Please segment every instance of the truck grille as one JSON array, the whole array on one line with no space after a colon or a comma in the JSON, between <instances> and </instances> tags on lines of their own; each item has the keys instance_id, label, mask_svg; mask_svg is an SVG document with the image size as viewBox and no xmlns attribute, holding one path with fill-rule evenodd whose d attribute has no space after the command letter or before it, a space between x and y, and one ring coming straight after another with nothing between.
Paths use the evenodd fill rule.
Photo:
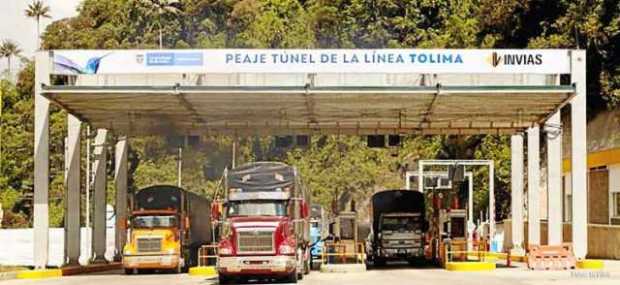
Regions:
<instances>
[{"instance_id":1,"label":"truck grille","mask_svg":"<svg viewBox=\"0 0 620 285\"><path fill-rule=\"evenodd\" d=\"M275 252L274 248L273 231L263 230L252 231L238 231L237 250L240 253L273 253Z\"/></svg>"},{"instance_id":2,"label":"truck grille","mask_svg":"<svg viewBox=\"0 0 620 285\"><path fill-rule=\"evenodd\" d=\"M140 252L160 252L161 250L162 243L162 239L158 237L156 238L138 238L137 241L137 251Z\"/></svg>"}]
</instances>

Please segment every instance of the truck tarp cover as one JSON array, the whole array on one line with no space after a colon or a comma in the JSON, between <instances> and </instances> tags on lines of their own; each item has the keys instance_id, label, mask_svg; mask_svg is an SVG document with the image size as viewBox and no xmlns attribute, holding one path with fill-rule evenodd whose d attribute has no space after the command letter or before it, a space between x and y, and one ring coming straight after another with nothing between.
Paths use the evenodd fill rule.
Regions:
<instances>
[{"instance_id":1,"label":"truck tarp cover","mask_svg":"<svg viewBox=\"0 0 620 285\"><path fill-rule=\"evenodd\" d=\"M142 209L146 210L171 209L175 209L179 210L181 207L181 200L183 189L174 186L160 185L158 186L151 186L138 191L135 195L134 208L137 210Z\"/></svg>"},{"instance_id":2,"label":"truck tarp cover","mask_svg":"<svg viewBox=\"0 0 620 285\"><path fill-rule=\"evenodd\" d=\"M421 213L423 218L425 213L424 198L424 194L417 191L407 190L388 190L376 193L372 197L372 204L373 218L372 223L373 229L373 233L378 234L378 228L379 218L382 214L395 213Z\"/></svg>"},{"instance_id":3,"label":"truck tarp cover","mask_svg":"<svg viewBox=\"0 0 620 285\"><path fill-rule=\"evenodd\" d=\"M278 188L292 187L295 182L295 171L293 167L282 163L274 162L259 162L244 165L229 171L227 176L228 184L228 188L239 188L245 191L272 191Z\"/></svg>"}]
</instances>

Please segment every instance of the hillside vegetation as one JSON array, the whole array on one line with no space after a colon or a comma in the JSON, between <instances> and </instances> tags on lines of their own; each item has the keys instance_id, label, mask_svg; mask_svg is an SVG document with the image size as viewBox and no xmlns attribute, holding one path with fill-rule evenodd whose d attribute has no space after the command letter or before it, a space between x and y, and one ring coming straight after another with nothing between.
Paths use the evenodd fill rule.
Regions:
<instances>
[{"instance_id":1,"label":"hillside vegetation","mask_svg":"<svg viewBox=\"0 0 620 285\"><path fill-rule=\"evenodd\" d=\"M43 49L103 49L158 48L160 30L164 48L502 48L579 48L588 50L588 102L590 115L606 108L615 108L620 101L620 2L613 0L377 0L181 0L179 4L159 10L152 3L168 3L173 1L101 0L84 0L76 17L55 21L42 34ZM310 147L302 149L277 149L269 137L240 138L238 156L239 162L274 159L286 161L298 167L314 193L315 199L329 209L352 197L361 201L377 189L403 187L403 172L419 158L475 158L494 159L496 163L497 219L505 218L509 210L509 140L506 136L436 137L407 137L401 150L366 148L364 138L341 136L313 137ZM31 224L31 201L33 178L33 64L29 63L20 73L17 84L1 81L2 103L2 152L0 170L0 201L5 212L3 227L23 227ZM131 137L130 158L131 190L157 183L176 184L176 150L166 137ZM231 161L231 137L202 137L200 143L184 149L183 185L192 191L212 195L218 179L216 175L204 176L205 172L219 174ZM63 139L66 133L66 113L53 107L50 125L50 206L52 227L63 224ZM488 195L484 168L476 172L476 211L486 208ZM109 184L108 200L113 203L114 186ZM113 165L108 165L109 174L112 179Z\"/></svg>"}]
</instances>

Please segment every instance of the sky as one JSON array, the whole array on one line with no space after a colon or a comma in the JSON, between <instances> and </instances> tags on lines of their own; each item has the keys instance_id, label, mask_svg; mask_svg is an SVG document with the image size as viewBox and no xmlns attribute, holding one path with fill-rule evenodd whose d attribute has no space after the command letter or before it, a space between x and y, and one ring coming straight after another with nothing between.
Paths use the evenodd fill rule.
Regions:
<instances>
[{"instance_id":1,"label":"sky","mask_svg":"<svg viewBox=\"0 0 620 285\"><path fill-rule=\"evenodd\" d=\"M0 41L9 39L17 43L23 52L22 53L23 56L31 57L36 48L36 21L25 16L25 10L32 0L0 0ZM81 0L42 0L46 5L50 6L52 19L41 18L41 32L45 30L45 26L56 20L77 15L76 9ZM4 71L7 67L6 59L0 59L0 71ZM15 66L14 61L13 59L12 66Z\"/></svg>"}]
</instances>

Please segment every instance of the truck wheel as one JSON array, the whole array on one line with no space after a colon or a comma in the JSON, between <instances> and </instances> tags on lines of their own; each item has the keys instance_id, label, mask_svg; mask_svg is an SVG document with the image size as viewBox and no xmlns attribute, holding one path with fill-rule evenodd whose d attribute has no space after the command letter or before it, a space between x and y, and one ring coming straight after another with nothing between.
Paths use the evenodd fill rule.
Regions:
<instances>
[{"instance_id":1,"label":"truck wheel","mask_svg":"<svg viewBox=\"0 0 620 285\"><path fill-rule=\"evenodd\" d=\"M124 274L127 275L132 275L134 273L134 269L128 268L124 268Z\"/></svg>"},{"instance_id":2,"label":"truck wheel","mask_svg":"<svg viewBox=\"0 0 620 285\"><path fill-rule=\"evenodd\" d=\"M297 283L298 279L298 274L296 270L291 274L290 274L286 281L288 282L286 283Z\"/></svg>"},{"instance_id":3,"label":"truck wheel","mask_svg":"<svg viewBox=\"0 0 620 285\"><path fill-rule=\"evenodd\" d=\"M375 258L373 262L373 265L376 267L382 267L386 265L386 261L384 259L380 258Z\"/></svg>"},{"instance_id":4,"label":"truck wheel","mask_svg":"<svg viewBox=\"0 0 620 285\"><path fill-rule=\"evenodd\" d=\"M232 278L222 274L219 274L218 276L218 280L220 285L227 284L231 284L233 280L232 279Z\"/></svg>"}]
</instances>

